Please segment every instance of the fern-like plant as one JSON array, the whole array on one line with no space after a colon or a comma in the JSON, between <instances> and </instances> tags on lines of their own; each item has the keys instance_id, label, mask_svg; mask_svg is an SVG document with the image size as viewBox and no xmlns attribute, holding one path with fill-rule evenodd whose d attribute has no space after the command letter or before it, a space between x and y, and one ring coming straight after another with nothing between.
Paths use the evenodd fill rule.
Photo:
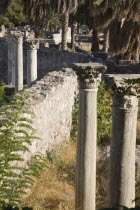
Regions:
<instances>
[{"instance_id":1,"label":"fern-like plant","mask_svg":"<svg viewBox=\"0 0 140 210\"><path fill-rule=\"evenodd\" d=\"M8 206L14 206L12 207L18 206L21 200L22 195L26 193L24 190L32 186L34 180L33 178L34 176L39 177L39 171L43 169L46 164L46 160L39 155L33 158L30 162L26 164L26 167L21 166L24 164L21 164L24 160L22 156L22 152L30 152L29 147L34 139L40 139L34 135L35 131L32 126L34 115L31 111L27 111L25 108L25 100L26 98L24 94L20 95L15 95L10 98L6 98L7 102L6 103L4 99L4 104L1 103L0 110L0 209L4 209Z\"/></svg>"}]
</instances>

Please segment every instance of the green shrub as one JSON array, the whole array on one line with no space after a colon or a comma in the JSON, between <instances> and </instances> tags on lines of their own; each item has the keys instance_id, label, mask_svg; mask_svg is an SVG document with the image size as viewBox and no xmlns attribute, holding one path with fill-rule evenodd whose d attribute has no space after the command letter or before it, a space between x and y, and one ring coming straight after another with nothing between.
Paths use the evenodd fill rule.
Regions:
<instances>
[{"instance_id":1,"label":"green shrub","mask_svg":"<svg viewBox=\"0 0 140 210\"><path fill-rule=\"evenodd\" d=\"M111 106L112 102L111 91L109 90L107 90L106 85L103 81L99 87L97 97L97 137L100 142L102 142L106 140L109 140L111 135Z\"/></svg>"}]
</instances>

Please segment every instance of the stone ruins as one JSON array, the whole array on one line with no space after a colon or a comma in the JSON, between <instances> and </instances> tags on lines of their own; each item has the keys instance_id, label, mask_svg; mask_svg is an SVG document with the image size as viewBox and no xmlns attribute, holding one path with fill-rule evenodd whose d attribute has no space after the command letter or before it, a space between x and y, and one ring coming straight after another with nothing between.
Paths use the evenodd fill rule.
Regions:
<instances>
[{"instance_id":1,"label":"stone ruins","mask_svg":"<svg viewBox=\"0 0 140 210\"><path fill-rule=\"evenodd\" d=\"M103 79L113 91L112 120L112 135L110 151L110 201L110 206L113 207L117 204L131 208L135 206L135 202L132 201L135 199L135 159L136 137L136 128L138 108L138 98L140 95L140 86L137 82L127 83L127 79L136 81L140 78L140 74L128 74L128 70L132 73L132 69L140 68L139 64L132 65L130 69L127 69L128 62L120 61L120 65L116 65L111 61L105 59L106 54L101 55L104 59L92 55L84 54L75 54L58 51L53 54L48 58L46 52L39 52L39 40L26 37L24 32L13 30L8 32L8 76L7 81L10 88L15 88L16 91L21 91L25 86L30 94L27 104L27 109L34 111L36 118L33 125L38 132L38 136L41 136L42 141L34 141L30 149L30 153L22 154L26 161L38 152L45 154L47 150L52 148L56 145L60 144L69 139L71 124L72 109L74 104L74 99L77 92L77 76L79 81L79 92L80 106L78 139L77 152L76 192L76 210L92 210L96 209L96 156L97 130L97 95L98 87ZM58 59L59 65L52 63ZM114 74L115 69L118 69L119 74ZM58 71L48 72L55 69ZM53 61L53 55L56 57ZM119 73L123 70L123 74ZM5 48L5 44L2 46ZM6 80L6 74L4 79Z\"/></svg>"},{"instance_id":2,"label":"stone ruins","mask_svg":"<svg viewBox=\"0 0 140 210\"><path fill-rule=\"evenodd\" d=\"M135 161L136 139L136 130L138 107L138 96L140 96L140 83L127 83L126 80L136 80L140 78L140 74L111 74L106 74L105 77L108 85L113 91L112 120L112 133L110 153L110 177L109 181L110 191L110 206L114 207L117 205L131 208L135 207ZM74 64L73 68L76 72L79 78L80 93L79 124L79 128L77 150L77 162L76 185L76 209L85 210L91 210L96 209L95 201L96 197L96 163L97 121L97 92L101 79L101 75L105 70L105 66L94 63L87 63L85 64Z\"/></svg>"}]
</instances>

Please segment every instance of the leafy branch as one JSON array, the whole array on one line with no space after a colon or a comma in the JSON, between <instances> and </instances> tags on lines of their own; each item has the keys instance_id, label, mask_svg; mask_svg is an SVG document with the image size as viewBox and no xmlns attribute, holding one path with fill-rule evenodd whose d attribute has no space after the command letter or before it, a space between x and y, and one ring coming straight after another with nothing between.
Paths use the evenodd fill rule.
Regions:
<instances>
[{"instance_id":1,"label":"leafy branch","mask_svg":"<svg viewBox=\"0 0 140 210\"><path fill-rule=\"evenodd\" d=\"M32 143L33 140L37 140L41 138L35 136L35 129L32 127L33 119L36 116L30 111L25 110L25 104L26 106L25 97L26 99L25 93L21 95L14 95L11 97L6 97L6 100L1 101L0 112L0 209L4 209L8 206L14 206L12 207L18 206L21 201L22 195L26 194L25 189L30 188L34 181L34 177L39 177L40 171L47 167L47 160L39 155L34 156L31 161L25 165L24 159L22 155L23 152L30 152L29 147Z\"/></svg>"}]
</instances>

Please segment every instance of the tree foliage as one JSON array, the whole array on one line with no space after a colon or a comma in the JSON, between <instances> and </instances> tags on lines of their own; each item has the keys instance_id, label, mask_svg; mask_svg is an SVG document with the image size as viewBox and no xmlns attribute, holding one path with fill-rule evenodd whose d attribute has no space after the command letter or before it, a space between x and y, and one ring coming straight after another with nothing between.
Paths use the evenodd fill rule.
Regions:
<instances>
[{"instance_id":1,"label":"tree foliage","mask_svg":"<svg viewBox=\"0 0 140 210\"><path fill-rule=\"evenodd\" d=\"M43 17L46 17L47 13L49 10L51 5L50 5L52 0L22 0L23 5L24 9L24 14L25 14L29 17L33 16L33 20L35 28L35 37L38 37L39 36L40 26L41 21Z\"/></svg>"},{"instance_id":2,"label":"tree foliage","mask_svg":"<svg viewBox=\"0 0 140 210\"><path fill-rule=\"evenodd\" d=\"M140 51L139 47L140 39L139 41L140 33L140 24L139 20L140 16L140 1L138 0L87 0L86 2L88 13L89 13L88 20L89 25L93 25L99 30L109 29L110 31L110 47L111 51L116 53L117 54L121 54L125 56L125 58L129 59L132 55L136 58Z\"/></svg>"},{"instance_id":3,"label":"tree foliage","mask_svg":"<svg viewBox=\"0 0 140 210\"><path fill-rule=\"evenodd\" d=\"M61 27L60 15L54 12L56 11L52 10L51 8L49 12L48 10L47 16L42 18L42 27L48 30L54 31L58 28Z\"/></svg>"},{"instance_id":4,"label":"tree foliage","mask_svg":"<svg viewBox=\"0 0 140 210\"><path fill-rule=\"evenodd\" d=\"M78 8L74 18L75 18L75 21L81 25L81 24L85 24L85 15L86 9L85 2L84 1L80 1L78 5Z\"/></svg>"},{"instance_id":5,"label":"tree foliage","mask_svg":"<svg viewBox=\"0 0 140 210\"><path fill-rule=\"evenodd\" d=\"M23 14L23 8L22 1L20 0L14 0L9 7L5 16L0 19L0 25L5 25L7 27L12 27L17 26L15 27L26 25L28 25L34 22L32 22L32 17L28 18Z\"/></svg>"}]
</instances>

